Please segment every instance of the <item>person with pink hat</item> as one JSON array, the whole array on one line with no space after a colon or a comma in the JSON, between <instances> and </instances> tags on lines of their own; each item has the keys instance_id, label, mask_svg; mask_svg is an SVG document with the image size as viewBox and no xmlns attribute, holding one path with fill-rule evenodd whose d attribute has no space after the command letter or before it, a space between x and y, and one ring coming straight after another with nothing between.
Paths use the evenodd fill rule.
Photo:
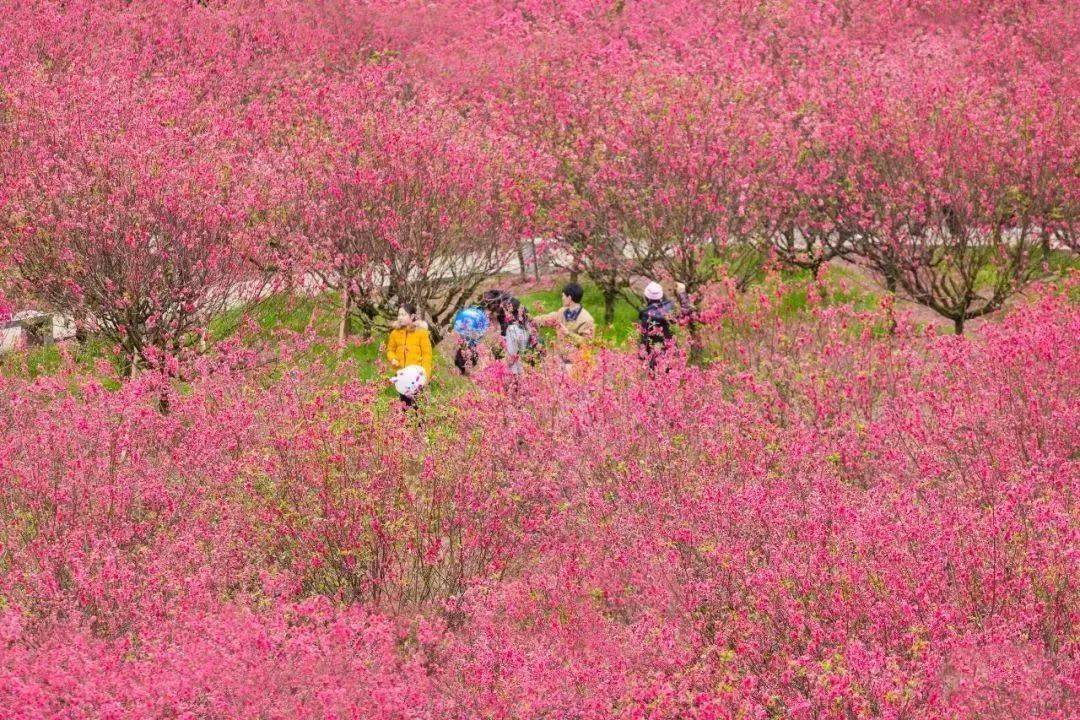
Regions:
<instances>
[{"instance_id":1,"label":"person with pink hat","mask_svg":"<svg viewBox=\"0 0 1080 720\"><path fill-rule=\"evenodd\" d=\"M670 300L666 300L663 287L655 281L651 281L644 287L643 294L646 300L646 305L639 313L640 339L643 354L648 360L650 369L655 368L657 357L673 339L673 333L671 327L671 319L675 312L675 306Z\"/></svg>"}]
</instances>

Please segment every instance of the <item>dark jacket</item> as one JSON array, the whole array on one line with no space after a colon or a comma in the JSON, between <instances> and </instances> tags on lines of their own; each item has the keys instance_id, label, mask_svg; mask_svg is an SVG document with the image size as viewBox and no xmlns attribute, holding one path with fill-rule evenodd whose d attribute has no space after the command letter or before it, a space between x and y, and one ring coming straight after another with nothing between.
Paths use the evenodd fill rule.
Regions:
<instances>
[{"instance_id":1,"label":"dark jacket","mask_svg":"<svg viewBox=\"0 0 1080 720\"><path fill-rule=\"evenodd\" d=\"M672 339L673 335L671 327L671 323L676 311L674 304L668 300L650 300L647 304L639 313L639 320L642 346L646 349L662 346Z\"/></svg>"}]
</instances>

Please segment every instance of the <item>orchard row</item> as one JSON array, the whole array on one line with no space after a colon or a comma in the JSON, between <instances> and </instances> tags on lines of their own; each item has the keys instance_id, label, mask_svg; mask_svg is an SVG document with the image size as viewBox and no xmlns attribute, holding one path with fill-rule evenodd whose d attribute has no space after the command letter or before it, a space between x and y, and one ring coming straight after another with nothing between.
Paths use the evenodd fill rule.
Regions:
<instances>
[{"instance_id":1,"label":"orchard row","mask_svg":"<svg viewBox=\"0 0 1080 720\"><path fill-rule=\"evenodd\" d=\"M0 19L0 275L11 301L64 312L120 345L134 365L188 357L210 320L247 288L285 288L312 282L341 293L342 333L377 323L402 302L416 303L439 335L483 281L520 258L549 258L590 279L611 299L635 273L685 284L692 298L724 273L742 285L763 255L816 271L836 255L859 261L889 288L933 309L962 332L966 320L998 310L1014 293L1053 270L1077 242L1078 53L1076 3L999 0L963 3L914 0L659 2L394 2L146 2L4 2Z\"/></svg>"}]
</instances>

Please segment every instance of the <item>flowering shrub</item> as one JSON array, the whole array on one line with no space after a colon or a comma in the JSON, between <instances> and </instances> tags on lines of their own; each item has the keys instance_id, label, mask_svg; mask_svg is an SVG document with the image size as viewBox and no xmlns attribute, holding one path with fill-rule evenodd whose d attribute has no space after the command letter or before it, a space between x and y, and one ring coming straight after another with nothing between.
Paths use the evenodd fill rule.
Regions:
<instances>
[{"instance_id":1,"label":"flowering shrub","mask_svg":"<svg viewBox=\"0 0 1080 720\"><path fill-rule=\"evenodd\" d=\"M773 299L727 305L707 320L707 336L724 326L723 362L696 369L676 355L652 378L634 355L608 351L572 377L548 366L529 373L515 390L482 373L474 389L430 405L418 419L380 403L376 387L289 361L269 372L222 361L171 398L169 414L156 412L162 385L146 374L111 392L73 371L34 381L0 380L0 713L7 717L724 718L728 717L1067 718L1075 705L1080 671L1077 527L1080 312L1062 296L1049 293L966 339L922 333L900 318L894 333L879 333L887 313L813 307L801 318L786 320Z\"/></svg>"}]
</instances>

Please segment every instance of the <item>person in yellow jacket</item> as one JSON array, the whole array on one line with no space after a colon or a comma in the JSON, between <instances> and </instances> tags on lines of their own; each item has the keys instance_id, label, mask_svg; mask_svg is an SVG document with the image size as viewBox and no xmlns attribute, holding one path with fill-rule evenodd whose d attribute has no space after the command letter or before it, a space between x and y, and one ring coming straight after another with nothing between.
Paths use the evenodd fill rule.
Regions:
<instances>
[{"instance_id":1,"label":"person in yellow jacket","mask_svg":"<svg viewBox=\"0 0 1080 720\"><path fill-rule=\"evenodd\" d=\"M432 376L432 349L429 329L426 323L419 319L415 305L406 302L399 309L396 321L391 325L392 329L387 342L387 358L392 367L396 371L408 366L417 365L423 367L428 383ZM402 402L411 408L417 402L415 397L401 396Z\"/></svg>"}]
</instances>

